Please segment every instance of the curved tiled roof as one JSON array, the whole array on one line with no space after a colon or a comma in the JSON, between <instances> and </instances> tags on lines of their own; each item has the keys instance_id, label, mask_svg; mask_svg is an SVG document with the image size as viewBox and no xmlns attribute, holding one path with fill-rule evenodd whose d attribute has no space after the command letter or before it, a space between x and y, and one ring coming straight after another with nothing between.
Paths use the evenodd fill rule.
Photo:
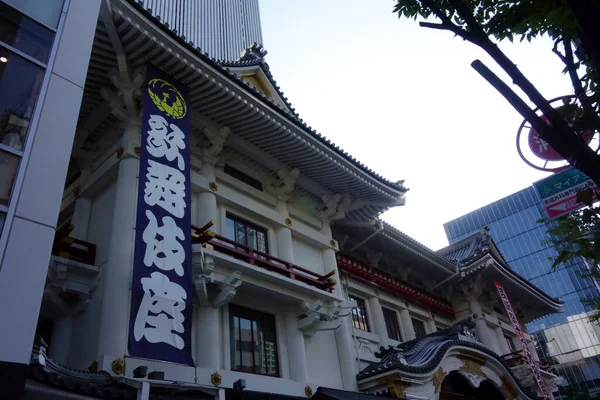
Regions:
<instances>
[{"instance_id":1,"label":"curved tiled roof","mask_svg":"<svg viewBox=\"0 0 600 400\"><path fill-rule=\"evenodd\" d=\"M499 362L506 370L524 393L536 400L536 396L520 385L508 364L497 354L480 343L474 330L475 321L470 317L450 327L419 339L415 339L401 344L397 347L390 346L386 348L382 347L380 352L375 354L381 361L369 365L356 376L360 380L395 370L421 374L434 371L442 361L450 349L458 346L471 348L485 353Z\"/></svg>"},{"instance_id":2,"label":"curved tiled roof","mask_svg":"<svg viewBox=\"0 0 600 400\"><path fill-rule=\"evenodd\" d=\"M515 279L523 283L530 288L547 299L558 304L563 304L563 300L553 298L513 270L509 265L496 246L492 237L488 234L486 228L466 238L447 247L439 250L436 253L447 260L460 268L465 268L477 260L488 254L492 255L501 267Z\"/></svg>"},{"instance_id":3,"label":"curved tiled roof","mask_svg":"<svg viewBox=\"0 0 600 400\"><path fill-rule=\"evenodd\" d=\"M308 125L295 112L294 108L290 106L291 113L279 106L270 98L250 84L239 77L225 66L228 62L225 60L216 60L210 57L207 53L202 51L199 47L195 47L193 42L187 42L185 36L180 36L176 30L172 30L167 23L162 23L159 16L154 16L151 9L146 9L141 1L131 0L125 0L130 4L164 32L213 68L217 70L226 76L233 82L249 91L255 96L268 103L280 114L294 123L310 135L346 159L346 160L366 173L372 178L388 186L402 192L408 191L403 184L404 181L393 182L383 177L362 163ZM280 91L275 82L274 86ZM288 100L283 100L288 104Z\"/></svg>"},{"instance_id":4,"label":"curved tiled roof","mask_svg":"<svg viewBox=\"0 0 600 400\"><path fill-rule=\"evenodd\" d=\"M423 256L429 258L437 263L450 269L452 268L453 264L444 257L440 256L438 253L405 233L401 231L397 228L386 222L383 222L385 231L390 234L394 236L398 239L409 243L415 246L420 252Z\"/></svg>"}]
</instances>

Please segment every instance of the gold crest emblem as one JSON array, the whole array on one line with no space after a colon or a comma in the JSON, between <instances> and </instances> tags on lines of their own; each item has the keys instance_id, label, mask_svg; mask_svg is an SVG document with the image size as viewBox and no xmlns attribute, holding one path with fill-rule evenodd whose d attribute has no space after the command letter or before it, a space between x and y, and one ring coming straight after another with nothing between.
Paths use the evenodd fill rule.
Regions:
<instances>
[{"instance_id":1,"label":"gold crest emblem","mask_svg":"<svg viewBox=\"0 0 600 400\"><path fill-rule=\"evenodd\" d=\"M162 79L155 78L151 80L148 85L148 92L151 99L158 109L171 117L175 119L181 119L187 114L187 105L182 95L174 86Z\"/></svg>"},{"instance_id":2,"label":"gold crest emblem","mask_svg":"<svg viewBox=\"0 0 600 400\"><path fill-rule=\"evenodd\" d=\"M115 374L120 375L124 374L126 365L125 360L121 358L116 358L112 363L112 369Z\"/></svg>"}]
</instances>

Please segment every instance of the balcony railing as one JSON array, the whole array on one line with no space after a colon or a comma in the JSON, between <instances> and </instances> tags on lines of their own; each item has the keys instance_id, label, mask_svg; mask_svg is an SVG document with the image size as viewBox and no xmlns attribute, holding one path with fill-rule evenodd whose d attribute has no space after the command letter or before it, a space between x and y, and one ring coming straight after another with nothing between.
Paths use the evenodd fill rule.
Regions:
<instances>
[{"instance_id":1,"label":"balcony railing","mask_svg":"<svg viewBox=\"0 0 600 400\"><path fill-rule=\"evenodd\" d=\"M208 229L215 223L212 221L200 228L192 225L192 243L197 244L210 244L214 250L250 264L282 275L328 292L332 292L336 282L332 278L335 274L334 270L325 275L321 275L286 261L252 248L220 235L216 234Z\"/></svg>"},{"instance_id":2,"label":"balcony railing","mask_svg":"<svg viewBox=\"0 0 600 400\"><path fill-rule=\"evenodd\" d=\"M514 367L522 365L530 365L527 359L524 355L522 351L514 351L516 352L509 353L502 356L504 360L510 367ZM552 373L550 369L550 365L542 362L538 362L539 368L544 371Z\"/></svg>"},{"instance_id":3,"label":"balcony railing","mask_svg":"<svg viewBox=\"0 0 600 400\"><path fill-rule=\"evenodd\" d=\"M56 231L55 238L52 250L52 255L80 262L90 265L94 265L96 256L96 245L85 241L70 237L69 234L73 229L73 225L69 224Z\"/></svg>"},{"instance_id":4,"label":"balcony railing","mask_svg":"<svg viewBox=\"0 0 600 400\"><path fill-rule=\"evenodd\" d=\"M455 315L450 303L415 287L405 282L375 268L370 267L349 257L338 254L337 259L338 268L358 278L378 285L405 297L411 298L437 310L442 311L446 314L451 315Z\"/></svg>"}]
</instances>

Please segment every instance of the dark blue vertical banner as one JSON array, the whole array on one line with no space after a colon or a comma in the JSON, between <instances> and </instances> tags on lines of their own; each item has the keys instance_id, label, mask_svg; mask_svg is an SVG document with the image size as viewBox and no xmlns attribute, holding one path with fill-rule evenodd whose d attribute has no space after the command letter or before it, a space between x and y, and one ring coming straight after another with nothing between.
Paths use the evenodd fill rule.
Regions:
<instances>
[{"instance_id":1,"label":"dark blue vertical banner","mask_svg":"<svg viewBox=\"0 0 600 400\"><path fill-rule=\"evenodd\" d=\"M149 64L144 89L136 232L128 347L131 356L193 365L191 346L191 331L193 296L191 261L191 225L190 152L189 146L190 118L188 110L188 88Z\"/></svg>"}]
</instances>

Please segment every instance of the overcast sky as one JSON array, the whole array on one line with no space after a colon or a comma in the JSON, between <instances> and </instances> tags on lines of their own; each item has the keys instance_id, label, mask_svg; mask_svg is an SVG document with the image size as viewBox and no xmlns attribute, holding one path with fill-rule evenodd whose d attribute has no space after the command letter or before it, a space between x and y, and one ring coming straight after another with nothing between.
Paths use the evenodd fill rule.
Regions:
<instances>
[{"instance_id":1,"label":"overcast sky","mask_svg":"<svg viewBox=\"0 0 600 400\"><path fill-rule=\"evenodd\" d=\"M479 59L505 79L491 59L473 45L449 33L420 28L414 20L399 19L392 12L393 0L260 0L264 44L269 53L266 58L279 85L303 119L311 126L375 171L391 180L404 180L408 189L406 205L383 214L385 220L435 250L448 244L441 224L528 186L547 175L528 166L519 158L515 143L516 133L522 119L506 101L469 66L472 60ZM569 94L573 91L558 59L551 51L552 44L548 39L532 43L508 44L501 46L547 98Z\"/></svg>"}]
</instances>

